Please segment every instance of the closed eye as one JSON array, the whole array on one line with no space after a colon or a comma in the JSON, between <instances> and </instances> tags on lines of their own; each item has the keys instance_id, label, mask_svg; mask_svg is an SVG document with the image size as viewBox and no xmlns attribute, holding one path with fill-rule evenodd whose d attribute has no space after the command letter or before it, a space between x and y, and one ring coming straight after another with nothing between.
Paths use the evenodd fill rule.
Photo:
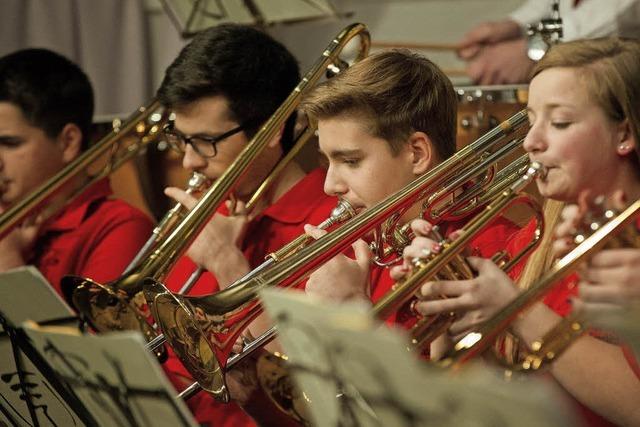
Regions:
<instances>
[{"instance_id":1,"label":"closed eye","mask_svg":"<svg viewBox=\"0 0 640 427\"><path fill-rule=\"evenodd\" d=\"M19 137L9 136L0 136L0 147L3 146L9 148L15 148L21 145L24 141L23 139Z\"/></svg>"}]
</instances>

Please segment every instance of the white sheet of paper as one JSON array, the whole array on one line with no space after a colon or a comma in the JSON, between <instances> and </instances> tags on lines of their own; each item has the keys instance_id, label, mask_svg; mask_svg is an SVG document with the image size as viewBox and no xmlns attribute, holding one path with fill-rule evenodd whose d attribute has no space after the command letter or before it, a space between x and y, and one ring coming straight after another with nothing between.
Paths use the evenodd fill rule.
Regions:
<instances>
[{"instance_id":1,"label":"white sheet of paper","mask_svg":"<svg viewBox=\"0 0 640 427\"><path fill-rule=\"evenodd\" d=\"M3 332L0 335L0 425L32 426L33 422L24 395L29 394L34 405L34 414L41 426L77 426L82 425L79 419L29 359L20 352L23 365L25 393L21 388L12 346L7 334ZM40 322L73 316L73 312L69 307L57 294L38 270L32 266L25 266L0 274L0 312L12 325L19 325L27 319Z\"/></svg>"},{"instance_id":2,"label":"white sheet of paper","mask_svg":"<svg viewBox=\"0 0 640 427\"><path fill-rule=\"evenodd\" d=\"M572 417L558 405L558 395L545 384L535 380L506 383L488 369L470 369L458 376L434 368L428 369L425 363L407 351L407 340L397 331L378 325L369 315L366 307L347 305L324 305L312 302L302 294L272 289L261 293L262 301L269 314L276 322L281 340L298 383L309 400L313 422L319 426L351 425L374 426L416 425L443 426L567 426L572 424Z\"/></svg>"},{"instance_id":3,"label":"white sheet of paper","mask_svg":"<svg viewBox=\"0 0 640 427\"><path fill-rule=\"evenodd\" d=\"M74 315L73 311L34 266L25 266L0 274L0 311L13 325L19 325L28 319L37 322L49 321L53 319L69 317Z\"/></svg>"},{"instance_id":4,"label":"white sheet of paper","mask_svg":"<svg viewBox=\"0 0 640 427\"><path fill-rule=\"evenodd\" d=\"M25 327L25 330L36 348L56 371L70 384L78 397L100 425L175 426L194 426L195 422L183 402L176 399L176 393L162 371L161 367L144 345L144 339L140 334L132 332L121 332L99 335L82 335L78 336L44 331Z\"/></svg>"}]
</instances>

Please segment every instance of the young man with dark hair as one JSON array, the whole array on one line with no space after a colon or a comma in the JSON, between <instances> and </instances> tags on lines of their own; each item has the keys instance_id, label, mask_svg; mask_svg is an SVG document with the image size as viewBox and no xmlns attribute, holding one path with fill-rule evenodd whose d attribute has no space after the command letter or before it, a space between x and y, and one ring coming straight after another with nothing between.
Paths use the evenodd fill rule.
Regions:
<instances>
[{"instance_id":1,"label":"young man with dark hair","mask_svg":"<svg viewBox=\"0 0 640 427\"><path fill-rule=\"evenodd\" d=\"M213 181L220 177L247 145L259 128L275 111L299 82L300 78L296 61L285 47L261 31L241 25L222 25L202 31L183 49L167 71L158 93L159 101L175 113L175 120L164 129L167 141L171 146L183 153L183 167L188 170L200 172ZM318 224L328 216L337 201L322 192L325 171L315 170L307 175L295 161L286 166L271 188L252 212L246 212L245 203L293 144L294 115L286 122L280 135L272 140L232 190L237 201L234 212L229 215L227 206L220 207L170 274L167 283L172 290L177 290L197 265L204 267L207 271L196 284L190 295L208 294L225 287L264 261L265 255L280 248L303 232L304 223ZM202 393L188 402L199 422L220 425L254 424L234 404L224 405L215 404L211 397ZM176 188L168 188L165 193L191 209L197 203L195 198ZM165 366L178 389L178 377L186 376L184 383L190 382L186 373L173 357Z\"/></svg>"},{"instance_id":2,"label":"young man with dark hair","mask_svg":"<svg viewBox=\"0 0 640 427\"><path fill-rule=\"evenodd\" d=\"M87 148L93 112L93 92L90 82L79 67L64 57L45 49L26 49L0 58L0 214L41 185L75 159ZM89 276L101 283L117 278L149 236L153 226L150 220L138 210L119 200L112 199L108 179L104 179L89 187L76 197L68 201L85 183L88 177L83 171L56 195L52 204L68 202L61 211L49 218L42 218L37 214L16 228L0 241L0 272L27 264L34 264L60 294L60 279L67 274Z\"/></svg>"}]
</instances>

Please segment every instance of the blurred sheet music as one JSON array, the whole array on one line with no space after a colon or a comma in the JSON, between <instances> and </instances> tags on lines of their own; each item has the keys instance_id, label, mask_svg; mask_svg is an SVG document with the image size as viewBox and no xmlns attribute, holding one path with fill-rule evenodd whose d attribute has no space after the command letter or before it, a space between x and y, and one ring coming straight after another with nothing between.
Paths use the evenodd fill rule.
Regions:
<instances>
[{"instance_id":1,"label":"blurred sheet music","mask_svg":"<svg viewBox=\"0 0 640 427\"><path fill-rule=\"evenodd\" d=\"M507 383L486 368L474 367L455 377L436 368L430 368L407 351L407 340L397 331L379 325L370 318L366 305L323 305L315 303L298 293L267 289L261 295L264 306L277 325L280 339L285 349L291 370L308 401L314 424L320 426L410 426L541 426L569 426L572 418L559 402L558 394L546 384L533 379Z\"/></svg>"},{"instance_id":2,"label":"blurred sheet music","mask_svg":"<svg viewBox=\"0 0 640 427\"><path fill-rule=\"evenodd\" d=\"M196 426L195 422L183 402L175 398L176 393L164 375L160 366L152 355L145 347L144 339L140 334L132 332L120 332L101 335L79 335L47 331L47 328L32 328L25 325L25 331L32 341L34 346L60 376L72 389L98 423L105 426L129 425L136 426Z\"/></svg>"}]
</instances>

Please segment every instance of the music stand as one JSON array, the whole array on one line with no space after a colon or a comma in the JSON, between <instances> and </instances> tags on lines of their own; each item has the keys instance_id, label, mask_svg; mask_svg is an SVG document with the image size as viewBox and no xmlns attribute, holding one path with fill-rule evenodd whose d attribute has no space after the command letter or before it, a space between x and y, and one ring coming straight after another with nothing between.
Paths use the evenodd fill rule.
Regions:
<instances>
[{"instance_id":1,"label":"music stand","mask_svg":"<svg viewBox=\"0 0 640 427\"><path fill-rule=\"evenodd\" d=\"M330 0L245 0L241 1L233 0L161 0L162 5L169 18L183 38L189 38L198 32L210 27L225 23L235 23L259 26L264 26L282 22L292 23L330 17L337 17L338 13Z\"/></svg>"}]
</instances>

